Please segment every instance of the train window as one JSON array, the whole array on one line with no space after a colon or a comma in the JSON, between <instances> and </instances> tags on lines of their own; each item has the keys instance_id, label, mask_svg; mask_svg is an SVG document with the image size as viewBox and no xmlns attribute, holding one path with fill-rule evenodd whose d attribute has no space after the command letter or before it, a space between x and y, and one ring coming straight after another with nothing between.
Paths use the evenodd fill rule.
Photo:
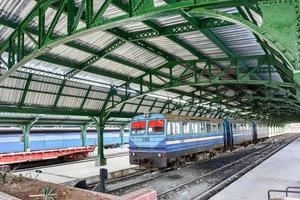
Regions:
<instances>
[{"instance_id":1,"label":"train window","mask_svg":"<svg viewBox=\"0 0 300 200\"><path fill-rule=\"evenodd\" d=\"M191 134L196 133L196 125L198 124L194 123L190 123L190 132Z\"/></svg>"},{"instance_id":2,"label":"train window","mask_svg":"<svg viewBox=\"0 0 300 200\"><path fill-rule=\"evenodd\" d=\"M180 134L180 126L179 122L168 122L168 127L167 134L172 135Z\"/></svg>"},{"instance_id":3,"label":"train window","mask_svg":"<svg viewBox=\"0 0 300 200\"><path fill-rule=\"evenodd\" d=\"M183 122L182 124L183 130L183 134L189 134L190 132L190 123L186 122Z\"/></svg>"},{"instance_id":4,"label":"train window","mask_svg":"<svg viewBox=\"0 0 300 200\"><path fill-rule=\"evenodd\" d=\"M236 124L235 123L233 127L236 132L238 129L238 125Z\"/></svg>"},{"instance_id":5,"label":"train window","mask_svg":"<svg viewBox=\"0 0 300 200\"><path fill-rule=\"evenodd\" d=\"M146 128L146 123L145 121L142 121L138 122L132 122L131 125L131 134L145 134Z\"/></svg>"},{"instance_id":6,"label":"train window","mask_svg":"<svg viewBox=\"0 0 300 200\"><path fill-rule=\"evenodd\" d=\"M200 128L199 133L205 133L206 131L206 123L200 123L199 126L200 124Z\"/></svg>"},{"instance_id":7,"label":"train window","mask_svg":"<svg viewBox=\"0 0 300 200\"><path fill-rule=\"evenodd\" d=\"M198 123L197 126L197 132L198 134L203 132L202 129L203 123Z\"/></svg>"},{"instance_id":8,"label":"train window","mask_svg":"<svg viewBox=\"0 0 300 200\"><path fill-rule=\"evenodd\" d=\"M207 132L211 132L212 131L211 124L207 123L206 125L207 129Z\"/></svg>"},{"instance_id":9,"label":"train window","mask_svg":"<svg viewBox=\"0 0 300 200\"><path fill-rule=\"evenodd\" d=\"M195 134L199 133L199 124L194 122L193 124L192 122L192 126L191 131L194 135Z\"/></svg>"},{"instance_id":10,"label":"train window","mask_svg":"<svg viewBox=\"0 0 300 200\"><path fill-rule=\"evenodd\" d=\"M218 123L218 130L219 132L222 131L222 124L220 123Z\"/></svg>"},{"instance_id":11,"label":"train window","mask_svg":"<svg viewBox=\"0 0 300 200\"><path fill-rule=\"evenodd\" d=\"M162 134L164 131L164 120L152 120L148 122L148 134Z\"/></svg>"},{"instance_id":12,"label":"train window","mask_svg":"<svg viewBox=\"0 0 300 200\"><path fill-rule=\"evenodd\" d=\"M212 124L211 129L212 132L218 132L218 128L217 124Z\"/></svg>"}]
</instances>

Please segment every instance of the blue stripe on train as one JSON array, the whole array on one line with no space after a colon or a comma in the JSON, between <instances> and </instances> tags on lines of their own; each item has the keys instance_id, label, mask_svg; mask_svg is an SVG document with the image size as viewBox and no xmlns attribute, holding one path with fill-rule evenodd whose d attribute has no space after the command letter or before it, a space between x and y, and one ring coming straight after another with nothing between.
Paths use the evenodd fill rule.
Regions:
<instances>
[{"instance_id":1,"label":"blue stripe on train","mask_svg":"<svg viewBox=\"0 0 300 200\"><path fill-rule=\"evenodd\" d=\"M139 147L136 145L131 141L129 142L130 146L130 150L136 151L140 151L140 150L148 152L153 152L151 151L158 152L162 151L167 152L174 152L179 151L196 148L200 148L198 149L204 148L209 146L218 145L223 145L224 143L223 138L219 138L219 139L206 140L204 141L188 142L176 144L162 145L154 147Z\"/></svg>"},{"instance_id":2,"label":"blue stripe on train","mask_svg":"<svg viewBox=\"0 0 300 200\"><path fill-rule=\"evenodd\" d=\"M217 139L206 141L190 142L178 144L170 145L165 146L165 148L152 147L146 148L142 148L130 146L130 150L144 152L162 152L167 153L181 151L191 149L199 148L199 149L215 145L221 146L224 144L222 138L218 139Z\"/></svg>"}]
</instances>

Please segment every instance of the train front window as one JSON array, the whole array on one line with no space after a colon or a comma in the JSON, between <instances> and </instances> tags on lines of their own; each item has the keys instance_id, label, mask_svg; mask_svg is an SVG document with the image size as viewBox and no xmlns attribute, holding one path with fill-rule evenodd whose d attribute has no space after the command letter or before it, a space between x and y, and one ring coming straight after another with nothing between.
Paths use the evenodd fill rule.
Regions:
<instances>
[{"instance_id":1,"label":"train front window","mask_svg":"<svg viewBox=\"0 0 300 200\"><path fill-rule=\"evenodd\" d=\"M146 123L145 121L142 121L138 122L132 122L131 127L131 133L132 135L141 134L145 134L146 128Z\"/></svg>"},{"instance_id":2,"label":"train front window","mask_svg":"<svg viewBox=\"0 0 300 200\"><path fill-rule=\"evenodd\" d=\"M164 120L152 120L148 122L148 134L160 134L164 133Z\"/></svg>"}]
</instances>

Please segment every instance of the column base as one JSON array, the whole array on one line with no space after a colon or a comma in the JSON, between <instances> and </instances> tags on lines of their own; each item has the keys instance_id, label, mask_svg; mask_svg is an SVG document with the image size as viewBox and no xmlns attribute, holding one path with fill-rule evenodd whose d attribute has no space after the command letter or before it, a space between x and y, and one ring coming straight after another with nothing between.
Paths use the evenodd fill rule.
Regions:
<instances>
[{"instance_id":1,"label":"column base","mask_svg":"<svg viewBox=\"0 0 300 200\"><path fill-rule=\"evenodd\" d=\"M106 165L106 158L96 158L95 163L96 166L102 166Z\"/></svg>"}]
</instances>

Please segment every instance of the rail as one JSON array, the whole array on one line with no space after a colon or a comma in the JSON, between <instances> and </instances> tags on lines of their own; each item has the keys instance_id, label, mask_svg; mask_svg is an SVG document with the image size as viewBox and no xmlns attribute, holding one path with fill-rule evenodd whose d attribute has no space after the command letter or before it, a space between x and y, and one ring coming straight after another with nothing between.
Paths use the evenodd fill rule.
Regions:
<instances>
[{"instance_id":1,"label":"rail","mask_svg":"<svg viewBox=\"0 0 300 200\"><path fill-rule=\"evenodd\" d=\"M274 200L274 198L271 198L271 194L274 193L285 193L285 197L288 197L289 193L300 194L300 187L299 187L289 186L291 187L287 187L286 190L275 190L271 189L273 190L268 190L268 200ZM293 190L289 190L292 189L296 189L299 191ZM277 197L276 199L278 199Z\"/></svg>"}]
</instances>

